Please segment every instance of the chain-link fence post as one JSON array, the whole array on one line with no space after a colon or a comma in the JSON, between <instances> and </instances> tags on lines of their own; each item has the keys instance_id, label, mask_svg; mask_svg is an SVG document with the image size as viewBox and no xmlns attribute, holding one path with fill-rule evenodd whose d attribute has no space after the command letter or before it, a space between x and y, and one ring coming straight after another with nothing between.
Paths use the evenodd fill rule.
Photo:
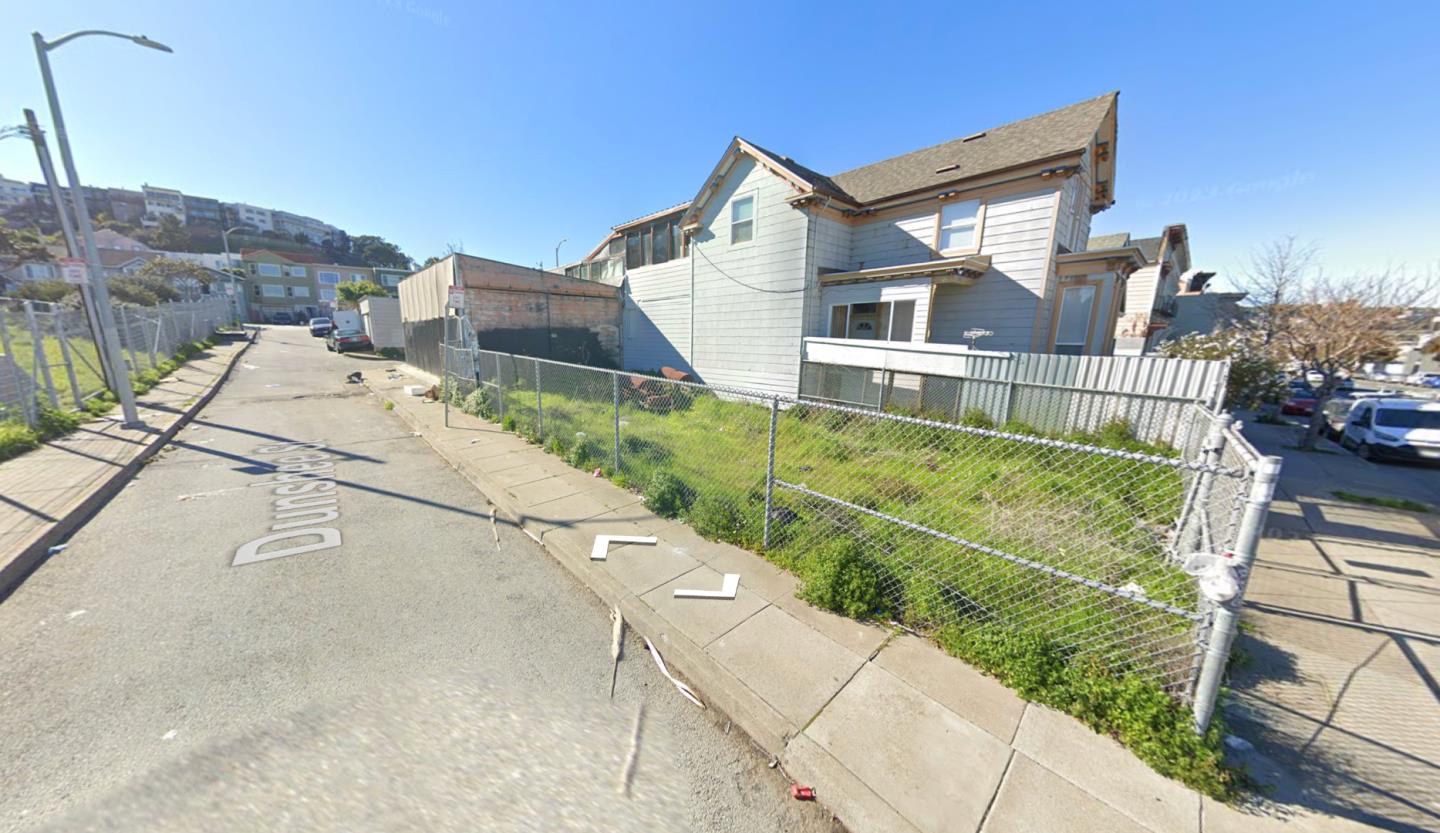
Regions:
<instances>
[{"instance_id":1,"label":"chain-link fence post","mask_svg":"<svg viewBox=\"0 0 1440 833\"><path fill-rule=\"evenodd\" d=\"M56 313L53 317L56 334L58 340L72 395L77 409L84 409L84 400L80 387L63 322L63 313Z\"/></svg>"},{"instance_id":2,"label":"chain-link fence post","mask_svg":"<svg viewBox=\"0 0 1440 833\"><path fill-rule=\"evenodd\" d=\"M1252 480L1232 550L1233 568L1236 572L1240 590L1233 598L1216 606L1194 699L1194 711L1197 731L1204 732L1208 727L1214 711L1233 640L1236 633L1246 585L1263 533L1268 510L1278 481L1283 459L1275 455L1262 458L1251 467Z\"/></svg>"},{"instance_id":3,"label":"chain-link fence post","mask_svg":"<svg viewBox=\"0 0 1440 833\"><path fill-rule=\"evenodd\" d=\"M762 544L762 548L769 548L772 516L772 509L778 416L778 410L779 398L771 398L770 405L767 464Z\"/></svg>"},{"instance_id":4,"label":"chain-link fence post","mask_svg":"<svg viewBox=\"0 0 1440 833\"><path fill-rule=\"evenodd\" d=\"M56 410L60 409L58 394L55 390L43 334L41 330L31 301L25 300L23 305L32 339L32 349L34 365L32 371L38 374L43 381L49 401Z\"/></svg>"},{"instance_id":5,"label":"chain-link fence post","mask_svg":"<svg viewBox=\"0 0 1440 833\"><path fill-rule=\"evenodd\" d=\"M9 311L0 306L0 345L14 372L16 381L20 388L17 393L22 413L27 425L34 426L36 422L35 405L32 395L24 388L25 384L15 352L6 320Z\"/></svg>"},{"instance_id":6,"label":"chain-link fence post","mask_svg":"<svg viewBox=\"0 0 1440 833\"><path fill-rule=\"evenodd\" d=\"M120 320L119 332L122 343L128 354L131 367L138 371L139 366L136 355L134 334L128 321L128 316L125 307L119 305L116 309Z\"/></svg>"},{"instance_id":7,"label":"chain-link fence post","mask_svg":"<svg viewBox=\"0 0 1440 833\"><path fill-rule=\"evenodd\" d=\"M621 468L620 402L620 374L612 371L613 395L613 462L614 472L618 475Z\"/></svg>"},{"instance_id":8,"label":"chain-link fence post","mask_svg":"<svg viewBox=\"0 0 1440 833\"><path fill-rule=\"evenodd\" d=\"M1222 413L1214 417L1202 449L1202 461L1205 467L1196 477L1196 486L1190 499L1183 508L1179 528L1181 535L1177 555L1181 557L1202 550L1208 551L1209 526L1205 517L1198 513L1207 513L1215 476L1213 468L1219 465L1228 439L1228 432L1234 421L1233 415Z\"/></svg>"},{"instance_id":9,"label":"chain-link fence post","mask_svg":"<svg viewBox=\"0 0 1440 833\"><path fill-rule=\"evenodd\" d=\"M450 394L453 384L449 375L449 334L451 317L446 309L446 314L442 321L442 340L441 347L442 369L440 389L440 397L442 401L443 417L443 427L450 428L449 415L449 408Z\"/></svg>"},{"instance_id":10,"label":"chain-link fence post","mask_svg":"<svg viewBox=\"0 0 1440 833\"><path fill-rule=\"evenodd\" d=\"M504 374L503 365L501 361L501 354L496 353L492 353L496 368L495 381L497 401L497 421L503 423L505 415L506 405L504 385Z\"/></svg>"},{"instance_id":11,"label":"chain-link fence post","mask_svg":"<svg viewBox=\"0 0 1440 833\"><path fill-rule=\"evenodd\" d=\"M539 360L533 360L536 392L536 436L538 441L543 444L544 439L543 420L543 412L541 378L541 365Z\"/></svg>"},{"instance_id":12,"label":"chain-link fence post","mask_svg":"<svg viewBox=\"0 0 1440 833\"><path fill-rule=\"evenodd\" d=\"M158 364L157 358L160 348L161 334L162 326L158 308L156 308L156 318L154 319L155 329L155 335L153 339L148 337L148 333L144 332L146 323L150 323L144 315L140 316L142 324L142 334L146 336L150 365L153 370Z\"/></svg>"}]
</instances>

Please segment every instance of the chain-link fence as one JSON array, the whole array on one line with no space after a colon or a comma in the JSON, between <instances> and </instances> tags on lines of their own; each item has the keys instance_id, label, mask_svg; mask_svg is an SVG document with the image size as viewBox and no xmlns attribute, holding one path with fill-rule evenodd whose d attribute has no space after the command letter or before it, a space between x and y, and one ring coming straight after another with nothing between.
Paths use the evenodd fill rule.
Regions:
<instances>
[{"instance_id":1,"label":"chain-link fence","mask_svg":"<svg viewBox=\"0 0 1440 833\"><path fill-rule=\"evenodd\" d=\"M87 400L107 389L106 377L87 310L39 301L0 298L0 421L18 419L34 426L40 404L59 410L83 409ZM113 306L116 327L131 379L158 367L177 353L182 345L206 338L232 317L228 299L218 296L195 301L169 303L151 307Z\"/></svg>"},{"instance_id":2,"label":"chain-link fence","mask_svg":"<svg viewBox=\"0 0 1440 833\"><path fill-rule=\"evenodd\" d=\"M1239 598L1218 604L1205 583L1183 569L1194 553L1218 554L1241 589L1255 540L1245 540L1246 523L1263 517L1269 494L1256 495L1255 476L1265 465L1223 417L1188 402L1168 431L1176 445L1136 440L1132 426L1114 421L1093 434L1063 437L951 422L477 350L458 333L446 351L446 401L531 438L579 469L598 469L621 485L640 490L652 512L682 517L702 535L761 552L782 566L804 573L815 561L861 561L879 589L877 612L929 633L944 628L1045 640L1067 654L1097 661L1116 673L1141 677L1194 704L1206 722L1217 690L1203 685L1223 669L1233 628L1226 624Z\"/></svg>"}]
</instances>

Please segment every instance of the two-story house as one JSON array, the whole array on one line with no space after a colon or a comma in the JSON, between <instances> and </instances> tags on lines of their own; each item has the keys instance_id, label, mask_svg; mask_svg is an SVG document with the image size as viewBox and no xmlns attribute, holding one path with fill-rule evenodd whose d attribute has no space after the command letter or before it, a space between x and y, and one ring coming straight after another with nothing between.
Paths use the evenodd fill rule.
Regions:
<instances>
[{"instance_id":1,"label":"two-story house","mask_svg":"<svg viewBox=\"0 0 1440 833\"><path fill-rule=\"evenodd\" d=\"M1087 250L1091 217L1114 201L1118 92L1110 94L828 177L737 136L688 203L616 226L585 260L567 270L573 275L621 283L624 288L624 365L635 370L670 365L692 372L709 383L796 393L803 362L887 368L979 349L1094 355L1111 354L1125 279L1144 262L1133 245ZM858 340L885 343L864 351L846 350Z\"/></svg>"},{"instance_id":2,"label":"two-story house","mask_svg":"<svg viewBox=\"0 0 1440 833\"><path fill-rule=\"evenodd\" d=\"M1171 331L1176 318L1180 298L1198 293L1215 273L1192 268L1188 231L1184 223L1165 226L1160 236L1137 239L1125 232L1091 237L1086 247L1093 250L1129 246L1139 249L1144 263L1128 279L1115 328L1115 353L1119 355L1138 355L1151 352L1161 341L1175 336Z\"/></svg>"}]
</instances>

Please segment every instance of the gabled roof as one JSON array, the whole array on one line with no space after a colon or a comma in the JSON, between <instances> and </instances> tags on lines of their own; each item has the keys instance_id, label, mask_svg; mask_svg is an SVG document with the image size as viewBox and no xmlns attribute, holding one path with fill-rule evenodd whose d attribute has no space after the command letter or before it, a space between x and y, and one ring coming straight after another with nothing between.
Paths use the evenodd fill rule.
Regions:
<instances>
[{"instance_id":1,"label":"gabled roof","mask_svg":"<svg viewBox=\"0 0 1440 833\"><path fill-rule=\"evenodd\" d=\"M1131 242L1130 235L1128 232L1121 232L1112 234L1093 236L1088 239L1086 248L1091 250L1113 248L1126 245Z\"/></svg>"},{"instance_id":2,"label":"gabled roof","mask_svg":"<svg viewBox=\"0 0 1440 833\"><path fill-rule=\"evenodd\" d=\"M1134 246L1140 249L1147 263L1153 263L1158 260L1161 247L1164 237L1160 236L1147 238L1135 239L1130 240L1130 245Z\"/></svg>"},{"instance_id":3,"label":"gabled roof","mask_svg":"<svg viewBox=\"0 0 1440 833\"><path fill-rule=\"evenodd\" d=\"M936 187L957 181L1083 150L1094 140L1117 103L1119 92L1110 92L1095 98L835 175L833 182L855 200L866 203Z\"/></svg>"}]
</instances>

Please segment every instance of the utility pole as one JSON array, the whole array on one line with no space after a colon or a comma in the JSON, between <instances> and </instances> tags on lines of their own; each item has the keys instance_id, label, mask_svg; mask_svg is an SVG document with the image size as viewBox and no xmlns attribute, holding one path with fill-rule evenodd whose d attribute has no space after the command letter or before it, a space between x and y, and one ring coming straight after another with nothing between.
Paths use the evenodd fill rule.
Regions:
<instances>
[{"instance_id":1,"label":"utility pole","mask_svg":"<svg viewBox=\"0 0 1440 833\"><path fill-rule=\"evenodd\" d=\"M33 110L27 108L23 111L26 118L26 130L35 147L40 168L53 204L56 209L69 257L75 259L83 259L71 219L65 209L48 147ZM99 333L97 315L92 292L88 283L82 283L79 287L84 310L92 337L98 345L102 344ZM115 388L117 378L124 378L123 374L118 375L110 363L107 351L99 350L100 369L107 387Z\"/></svg>"},{"instance_id":2,"label":"utility pole","mask_svg":"<svg viewBox=\"0 0 1440 833\"><path fill-rule=\"evenodd\" d=\"M568 238L562 238L562 240L557 243L555 247L555 266L558 271L559 265L559 250L564 243L568 241Z\"/></svg>"},{"instance_id":3,"label":"utility pole","mask_svg":"<svg viewBox=\"0 0 1440 833\"><path fill-rule=\"evenodd\" d=\"M120 401L124 427L142 427L133 391L124 370L126 366L110 302L108 287L98 252L81 182L78 175L70 147L57 92L48 58L48 52L76 38L88 35L103 35L127 39L139 45L167 52L173 50L143 36L130 36L108 31L84 30L67 35L48 43L38 31L32 34L62 162L65 169L91 280L101 349L110 357L110 365L114 374L113 387Z\"/></svg>"}]
</instances>

